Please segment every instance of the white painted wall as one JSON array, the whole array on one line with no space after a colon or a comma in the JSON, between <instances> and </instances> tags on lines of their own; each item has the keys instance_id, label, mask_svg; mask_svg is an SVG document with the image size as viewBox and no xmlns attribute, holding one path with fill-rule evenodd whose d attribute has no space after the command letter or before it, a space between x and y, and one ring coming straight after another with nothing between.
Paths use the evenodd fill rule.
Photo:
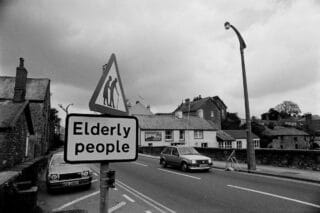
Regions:
<instances>
[{"instance_id":1,"label":"white painted wall","mask_svg":"<svg viewBox=\"0 0 320 213\"><path fill-rule=\"evenodd\" d=\"M163 130L154 130L161 133L161 141L145 141L145 132L149 132L147 131L153 132L155 131L153 130L139 130L140 134L139 135L139 145L142 146L149 146L149 143L156 147L157 146L168 146L172 144L170 143L185 143L185 145L197 147L201 147L201 143L207 143L209 148L210 147L218 147L218 144L216 138L216 131L203 131L203 139L195 139L194 136L194 131L192 130L185 130L185 139L184 141L179 139L179 130L174 130L173 133L173 140L167 141L165 139L165 131Z\"/></svg>"}]
</instances>

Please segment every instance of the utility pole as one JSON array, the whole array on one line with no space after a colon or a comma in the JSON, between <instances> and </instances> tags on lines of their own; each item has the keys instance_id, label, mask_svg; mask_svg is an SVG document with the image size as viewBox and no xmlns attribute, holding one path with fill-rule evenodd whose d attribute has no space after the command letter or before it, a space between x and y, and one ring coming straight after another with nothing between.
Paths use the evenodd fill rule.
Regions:
<instances>
[{"instance_id":1,"label":"utility pole","mask_svg":"<svg viewBox=\"0 0 320 213\"><path fill-rule=\"evenodd\" d=\"M254 147L252 139L251 126L251 122L249 105L248 94L245 65L244 58L244 51L242 51L246 48L246 44L238 30L232 25L228 22L224 22L226 23L224 25L226 30L232 28L236 34L239 40L240 46L241 63L243 79L244 96L245 100L246 123L247 127L247 160L248 170L256 170L255 153Z\"/></svg>"}]
</instances>

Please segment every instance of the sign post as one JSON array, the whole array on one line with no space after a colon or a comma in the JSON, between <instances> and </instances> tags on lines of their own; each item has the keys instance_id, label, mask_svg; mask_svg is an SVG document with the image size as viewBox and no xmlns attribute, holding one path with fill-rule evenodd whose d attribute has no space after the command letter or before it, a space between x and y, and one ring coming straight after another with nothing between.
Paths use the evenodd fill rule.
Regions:
<instances>
[{"instance_id":1,"label":"sign post","mask_svg":"<svg viewBox=\"0 0 320 213\"><path fill-rule=\"evenodd\" d=\"M114 54L112 54L107 64L103 66L103 73L90 100L89 105L90 110L101 113L101 115L77 114L70 114L67 116L66 127L65 161L71 163L77 163L100 162L100 213L108 213L109 187L115 187L115 171L109 170L109 162L136 161L138 154L137 148L138 146L138 120L134 117L128 116L128 110L116 59Z\"/></svg>"}]
</instances>

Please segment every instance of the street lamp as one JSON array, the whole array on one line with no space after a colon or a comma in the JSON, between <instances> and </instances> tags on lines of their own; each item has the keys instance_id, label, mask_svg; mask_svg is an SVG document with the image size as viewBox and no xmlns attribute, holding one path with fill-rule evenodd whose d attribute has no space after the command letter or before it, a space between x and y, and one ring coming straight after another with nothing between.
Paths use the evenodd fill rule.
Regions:
<instances>
[{"instance_id":1,"label":"street lamp","mask_svg":"<svg viewBox=\"0 0 320 213\"><path fill-rule=\"evenodd\" d=\"M232 28L236 34L239 40L240 46L241 62L242 66L243 84L244 91L245 105L246 116L247 132L247 160L248 170L256 170L255 154L254 147L252 140L251 126L250 113L249 107L248 92L247 86L246 75L244 59L244 55L243 51L246 47L246 44L238 30L232 25L228 22L224 22L226 23L224 25L226 30Z\"/></svg>"},{"instance_id":2,"label":"street lamp","mask_svg":"<svg viewBox=\"0 0 320 213\"><path fill-rule=\"evenodd\" d=\"M63 104L58 104L59 107L64 111L65 111L66 115L68 115L68 111L69 107L73 105L73 103L71 103L67 105L68 106L64 108L62 105Z\"/></svg>"}]
</instances>

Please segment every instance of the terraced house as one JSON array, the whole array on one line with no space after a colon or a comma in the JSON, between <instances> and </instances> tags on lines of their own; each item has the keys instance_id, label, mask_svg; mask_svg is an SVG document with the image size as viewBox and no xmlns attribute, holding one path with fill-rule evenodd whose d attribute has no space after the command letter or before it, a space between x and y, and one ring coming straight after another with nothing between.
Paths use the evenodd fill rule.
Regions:
<instances>
[{"instance_id":1,"label":"terraced house","mask_svg":"<svg viewBox=\"0 0 320 213\"><path fill-rule=\"evenodd\" d=\"M185 145L197 147L218 147L216 136L218 128L214 123L197 116L183 116L182 112L180 110L174 114L167 114L145 115L133 115L138 118L139 124L139 146L158 146L181 145Z\"/></svg>"}]
</instances>

